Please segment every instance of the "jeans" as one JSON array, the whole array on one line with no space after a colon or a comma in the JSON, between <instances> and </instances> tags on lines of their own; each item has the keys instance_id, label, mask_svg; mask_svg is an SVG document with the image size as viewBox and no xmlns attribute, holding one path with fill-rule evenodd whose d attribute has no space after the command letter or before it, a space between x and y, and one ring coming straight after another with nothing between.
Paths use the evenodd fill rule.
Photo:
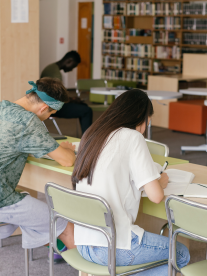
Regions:
<instances>
[{"instance_id":1,"label":"jeans","mask_svg":"<svg viewBox=\"0 0 207 276\"><path fill-rule=\"evenodd\" d=\"M131 246L131 250L117 249L116 252L116 266L128 266L140 264L167 259L169 255L169 238L167 237L151 233L145 231L142 240L139 245L139 237L132 232ZM80 244L77 248L81 256L85 259L91 262L106 266L108 265L108 247L84 246L80 246ZM177 262L179 269L187 265L190 259L189 251L184 244L177 242ZM168 264L141 272L136 275L140 276L168 276Z\"/></svg>"},{"instance_id":2,"label":"jeans","mask_svg":"<svg viewBox=\"0 0 207 276\"><path fill-rule=\"evenodd\" d=\"M93 113L92 110L87 104L74 102L68 102L70 103L65 103L61 109L54 114L54 117L65 118L79 118L82 132L82 134L91 126L92 122Z\"/></svg>"}]
</instances>

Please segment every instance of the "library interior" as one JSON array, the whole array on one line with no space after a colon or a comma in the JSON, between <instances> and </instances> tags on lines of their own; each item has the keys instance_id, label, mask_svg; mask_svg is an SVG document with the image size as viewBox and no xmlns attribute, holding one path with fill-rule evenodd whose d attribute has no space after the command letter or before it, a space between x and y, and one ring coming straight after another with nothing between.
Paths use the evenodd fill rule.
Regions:
<instances>
[{"instance_id":1,"label":"library interior","mask_svg":"<svg viewBox=\"0 0 207 276\"><path fill-rule=\"evenodd\" d=\"M207 1L195 0L0 0L0 221L0 276L64 275L77 276L105 275L116 276L134 275L141 276L207 276Z\"/></svg>"}]
</instances>

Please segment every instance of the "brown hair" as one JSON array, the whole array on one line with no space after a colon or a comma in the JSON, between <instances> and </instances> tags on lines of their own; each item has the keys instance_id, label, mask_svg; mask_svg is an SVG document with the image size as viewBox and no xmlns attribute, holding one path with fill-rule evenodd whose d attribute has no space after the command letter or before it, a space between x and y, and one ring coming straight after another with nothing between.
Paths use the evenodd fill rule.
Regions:
<instances>
[{"instance_id":1,"label":"brown hair","mask_svg":"<svg viewBox=\"0 0 207 276\"><path fill-rule=\"evenodd\" d=\"M44 92L51 97L57 100L65 103L69 102L69 93L64 86L60 80L56 78L45 77L36 81L37 87L39 91L43 91ZM26 97L32 101L37 102L43 102L35 92L33 92L31 93L26 95ZM49 106L49 111L55 110L50 107Z\"/></svg>"},{"instance_id":2,"label":"brown hair","mask_svg":"<svg viewBox=\"0 0 207 276\"><path fill-rule=\"evenodd\" d=\"M101 152L106 144L107 139L110 134L114 131L119 131L120 128L125 128L134 129L138 126L146 122L146 126L148 121L148 117L153 115L153 107L151 102L146 93L141 90L137 89L132 89L120 95L110 106L94 124L85 132L81 140L75 165L72 176L72 181L74 189L77 183L84 178L88 177L88 184L92 184L92 178L96 163Z\"/></svg>"}]
</instances>

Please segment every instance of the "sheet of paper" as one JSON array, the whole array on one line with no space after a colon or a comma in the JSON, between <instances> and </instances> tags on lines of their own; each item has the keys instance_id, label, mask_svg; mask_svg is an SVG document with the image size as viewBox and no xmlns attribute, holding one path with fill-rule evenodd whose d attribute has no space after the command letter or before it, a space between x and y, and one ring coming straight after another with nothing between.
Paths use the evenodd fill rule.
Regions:
<instances>
[{"instance_id":1,"label":"sheet of paper","mask_svg":"<svg viewBox=\"0 0 207 276\"><path fill-rule=\"evenodd\" d=\"M194 177L192 173L183 171L181 170L174 169L170 169L165 171L167 174L169 178L169 182L184 183L191 183Z\"/></svg>"},{"instance_id":2,"label":"sheet of paper","mask_svg":"<svg viewBox=\"0 0 207 276\"><path fill-rule=\"evenodd\" d=\"M207 198L207 184L199 184L201 185L195 184L189 184L185 192L184 197L194 197L203 198ZM199 186L202 185L204 186Z\"/></svg>"},{"instance_id":3,"label":"sheet of paper","mask_svg":"<svg viewBox=\"0 0 207 276\"><path fill-rule=\"evenodd\" d=\"M87 18L81 18L81 28L83 29L87 29Z\"/></svg>"},{"instance_id":4,"label":"sheet of paper","mask_svg":"<svg viewBox=\"0 0 207 276\"><path fill-rule=\"evenodd\" d=\"M11 22L14 23L28 23L29 21L29 0L11 0Z\"/></svg>"}]
</instances>

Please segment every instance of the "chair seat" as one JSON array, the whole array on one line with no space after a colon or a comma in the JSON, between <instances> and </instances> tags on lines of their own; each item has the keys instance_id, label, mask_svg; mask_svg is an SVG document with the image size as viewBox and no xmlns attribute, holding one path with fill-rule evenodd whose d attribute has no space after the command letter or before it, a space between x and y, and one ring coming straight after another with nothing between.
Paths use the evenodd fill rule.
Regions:
<instances>
[{"instance_id":1,"label":"chair seat","mask_svg":"<svg viewBox=\"0 0 207 276\"><path fill-rule=\"evenodd\" d=\"M86 260L80 255L77 249L72 249L64 252L61 255L66 262L76 269L83 272L94 275L110 275L109 271L108 270L108 266L104 266L93 263ZM152 262L147 264L128 266L120 266L116 267L116 274L118 274L126 272L145 267L145 266L158 263L159 262ZM166 262L167 265L167 260L165 260Z\"/></svg>"},{"instance_id":2,"label":"chair seat","mask_svg":"<svg viewBox=\"0 0 207 276\"><path fill-rule=\"evenodd\" d=\"M205 261L201 261L193 264L188 265L181 269L181 271L184 276L193 276L197 275L202 276L206 276L207 274L207 260L203 260Z\"/></svg>"}]
</instances>

